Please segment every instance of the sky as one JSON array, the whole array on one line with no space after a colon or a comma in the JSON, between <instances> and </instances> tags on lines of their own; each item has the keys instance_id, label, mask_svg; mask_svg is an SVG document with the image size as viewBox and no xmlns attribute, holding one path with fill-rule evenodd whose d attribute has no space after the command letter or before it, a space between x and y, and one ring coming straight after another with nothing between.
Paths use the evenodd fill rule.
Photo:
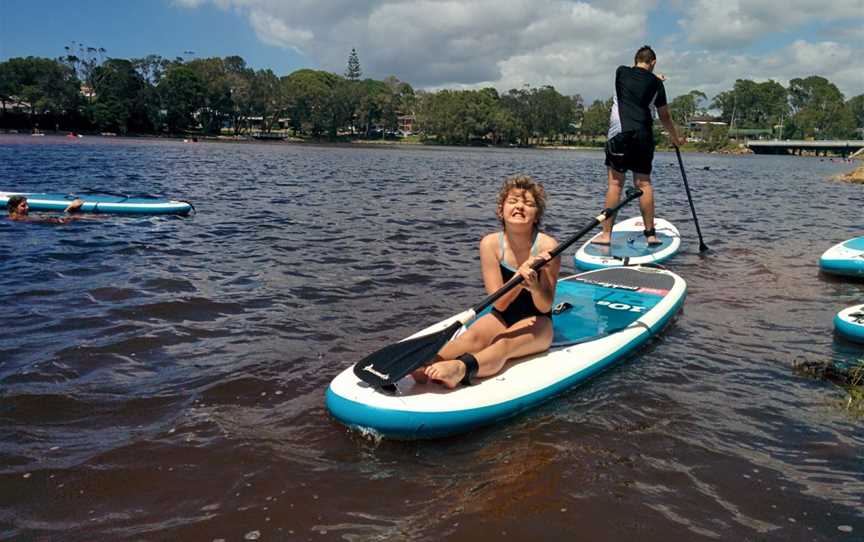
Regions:
<instances>
[{"instance_id":1,"label":"sky","mask_svg":"<svg viewBox=\"0 0 864 542\"><path fill-rule=\"evenodd\" d=\"M651 44L658 56L657 72L665 75L669 98L698 89L711 98L734 85L735 79L775 80L787 87L791 78L821 75L836 84L848 99L864 92L864 0L240 0L0 0L0 61L22 56L59 57L80 45L105 48L107 57L138 58L151 54L188 59L240 55L253 69L269 69L282 76L304 67L344 73L350 49L356 48L364 77L382 79L391 74L419 89L496 87L501 92L524 86L552 85L563 94L581 94L586 102L611 97L615 67L632 64L633 53L643 44Z\"/></svg>"}]
</instances>

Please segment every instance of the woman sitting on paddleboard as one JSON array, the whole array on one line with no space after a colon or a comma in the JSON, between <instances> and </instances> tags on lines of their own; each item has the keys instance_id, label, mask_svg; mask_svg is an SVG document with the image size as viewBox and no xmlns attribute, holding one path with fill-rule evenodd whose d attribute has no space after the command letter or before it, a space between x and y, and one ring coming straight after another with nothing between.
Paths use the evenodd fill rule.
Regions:
<instances>
[{"instance_id":1,"label":"woman sitting on paddleboard","mask_svg":"<svg viewBox=\"0 0 864 542\"><path fill-rule=\"evenodd\" d=\"M436 381L452 389L460 383L468 384L473 376L485 377L496 374L508 360L544 351L550 347L553 339L551 312L560 265L560 256L551 261L549 252L557 246L557 240L538 230L546 203L546 195L542 185L528 176L514 176L505 181L498 195L496 212L504 230L486 235L480 242L481 269L486 292L490 294L498 290L517 273L525 279L522 283L496 301L491 312L481 317L460 336L443 347L431 364L413 371L412 376L419 382ZM540 259L549 261L538 271L531 270L531 265Z\"/></svg>"}]
</instances>

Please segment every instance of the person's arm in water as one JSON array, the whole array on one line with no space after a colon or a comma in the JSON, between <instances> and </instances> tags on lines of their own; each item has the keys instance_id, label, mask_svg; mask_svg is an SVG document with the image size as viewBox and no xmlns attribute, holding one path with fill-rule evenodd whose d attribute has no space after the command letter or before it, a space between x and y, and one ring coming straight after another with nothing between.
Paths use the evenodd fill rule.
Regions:
<instances>
[{"instance_id":1,"label":"person's arm in water","mask_svg":"<svg viewBox=\"0 0 864 542\"><path fill-rule=\"evenodd\" d=\"M681 146L685 143L684 139L680 137L669 110L668 105L665 105L657 108L658 117L663 125L669 133L672 143L677 146Z\"/></svg>"},{"instance_id":2,"label":"person's arm in water","mask_svg":"<svg viewBox=\"0 0 864 542\"><path fill-rule=\"evenodd\" d=\"M84 200L80 199L81 198L76 198L65 208L63 212L71 214L76 212L80 210L84 203Z\"/></svg>"}]
</instances>

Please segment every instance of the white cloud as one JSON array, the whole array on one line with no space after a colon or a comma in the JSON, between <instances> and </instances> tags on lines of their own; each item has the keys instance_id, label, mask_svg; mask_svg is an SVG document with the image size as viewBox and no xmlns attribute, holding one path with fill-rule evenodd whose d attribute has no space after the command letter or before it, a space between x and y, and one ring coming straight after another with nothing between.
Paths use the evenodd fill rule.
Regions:
<instances>
[{"instance_id":1,"label":"white cloud","mask_svg":"<svg viewBox=\"0 0 864 542\"><path fill-rule=\"evenodd\" d=\"M288 27L281 19L274 17L264 12L253 10L249 15L249 20L252 27L260 39L265 43L276 46L294 49L300 51L312 41L314 37L313 33L305 30L296 29Z\"/></svg>"},{"instance_id":2,"label":"white cloud","mask_svg":"<svg viewBox=\"0 0 864 542\"><path fill-rule=\"evenodd\" d=\"M192 9L196 8L202 5L208 1L206 0L173 0L172 4L180 7Z\"/></svg>"},{"instance_id":3,"label":"white cloud","mask_svg":"<svg viewBox=\"0 0 864 542\"><path fill-rule=\"evenodd\" d=\"M711 99L720 92L731 89L736 79L747 79L762 82L772 79L787 87L791 79L819 75L834 83L843 92L847 99L864 92L864 75L857 61L864 51L828 41L815 43L799 40L790 45L769 54L734 54L712 51L684 52L670 55L665 65L669 69L662 70L668 77L666 84L668 95L675 96L697 89L703 91Z\"/></svg>"},{"instance_id":4,"label":"white cloud","mask_svg":"<svg viewBox=\"0 0 864 542\"><path fill-rule=\"evenodd\" d=\"M854 70L854 58L864 58L864 44L854 38L864 17L864 0L834 0L817 3L810 0L669 0L661 5L658 0L290 0L208 0L215 5L245 16L261 42L297 51L316 62L320 68L342 74L351 48L357 48L364 76L380 78L393 74L419 88L474 88L491 85L502 91L528 84L535 86L550 84L564 94L580 93L588 100L611 96L614 68L631 62L633 53L648 37L649 13L656 7L679 9L681 36L675 30L656 40L660 71L668 75L667 90L670 98L697 88L711 96L730 88L738 77L763 81L772 78L787 86L789 78L820 74L835 83L849 96L864 92L863 70ZM845 29L846 37L835 36L820 42L799 41L773 50L763 45L757 55L744 46L766 38L782 36L786 44L800 25L830 21ZM180 4L194 7L207 0L173 0Z\"/></svg>"},{"instance_id":5,"label":"white cloud","mask_svg":"<svg viewBox=\"0 0 864 542\"><path fill-rule=\"evenodd\" d=\"M275 0L211 0L215 5L244 13L260 40L269 44L297 50L318 62L321 68L339 73L344 71L348 54L353 47L358 50L364 75L379 78L393 74L419 87L472 87L491 85L503 90L527 84L553 84L560 92L610 95L611 75L617 65L629 62L634 50L645 37L648 9L657 1L630 0L628 8L619 2L593 2L561 0L355 0L329 1L297 0L290 2ZM204 0L182 0L191 4Z\"/></svg>"},{"instance_id":6,"label":"white cloud","mask_svg":"<svg viewBox=\"0 0 864 542\"><path fill-rule=\"evenodd\" d=\"M678 22L686 33L689 42L706 46L731 49L748 46L767 35L794 31L803 25L864 17L864 0L833 0L826 2L807 0L692 0L678 3L685 16Z\"/></svg>"}]
</instances>

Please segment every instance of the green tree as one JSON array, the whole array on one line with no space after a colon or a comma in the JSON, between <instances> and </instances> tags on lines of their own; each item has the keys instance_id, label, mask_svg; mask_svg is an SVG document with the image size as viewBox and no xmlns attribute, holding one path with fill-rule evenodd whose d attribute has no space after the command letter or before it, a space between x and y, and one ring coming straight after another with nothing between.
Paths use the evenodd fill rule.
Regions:
<instances>
[{"instance_id":1,"label":"green tree","mask_svg":"<svg viewBox=\"0 0 864 542\"><path fill-rule=\"evenodd\" d=\"M585 108L583 97L579 94L576 94L569 97L572 105L572 111L573 117L565 131L568 134L572 136L577 136L584 120Z\"/></svg>"},{"instance_id":2,"label":"green tree","mask_svg":"<svg viewBox=\"0 0 864 542\"><path fill-rule=\"evenodd\" d=\"M409 83L399 80L396 76L390 75L382 81L387 86L392 97L392 117L389 112L385 112L385 117L384 121L387 126L396 129L398 122L398 115L403 114L413 114L416 107L416 97L414 89Z\"/></svg>"},{"instance_id":3,"label":"green tree","mask_svg":"<svg viewBox=\"0 0 864 542\"><path fill-rule=\"evenodd\" d=\"M262 117L262 130L269 133L280 118L286 114L288 107L288 103L283 94L284 88L280 83L279 79L270 69L257 71L254 76L252 98L254 115Z\"/></svg>"},{"instance_id":4,"label":"green tree","mask_svg":"<svg viewBox=\"0 0 864 542\"><path fill-rule=\"evenodd\" d=\"M692 118L702 111L704 102L707 100L707 96L702 92L698 90L691 90L689 93L678 96L671 101L669 105L673 119L679 126L686 128Z\"/></svg>"},{"instance_id":5,"label":"green tree","mask_svg":"<svg viewBox=\"0 0 864 542\"><path fill-rule=\"evenodd\" d=\"M151 89L130 61L121 59L110 59L95 69L95 77L99 79L101 91L95 98L93 106L93 120L101 130L118 132L125 134L131 129L137 131L150 131L153 127L154 110L158 107Z\"/></svg>"},{"instance_id":6,"label":"green tree","mask_svg":"<svg viewBox=\"0 0 864 542\"><path fill-rule=\"evenodd\" d=\"M730 128L749 128L772 129L775 125L783 122L789 115L788 95L787 91L781 84L771 80L759 83L749 80L738 79L735 83L733 90L722 92L715 97L712 106L721 111L721 119L728 123Z\"/></svg>"},{"instance_id":7,"label":"green tree","mask_svg":"<svg viewBox=\"0 0 864 542\"><path fill-rule=\"evenodd\" d=\"M195 116L205 102L206 85L195 71L182 64L175 64L170 67L157 87L166 113L166 125L169 132L174 133L179 133L194 127L197 123Z\"/></svg>"},{"instance_id":8,"label":"green tree","mask_svg":"<svg viewBox=\"0 0 864 542\"><path fill-rule=\"evenodd\" d=\"M105 58L106 49L99 47L87 46L78 42L73 41L71 46L63 47L67 54L59 59L74 70L78 79L84 83L89 89L85 94L88 104L92 103L94 98L100 91L100 80L97 74L97 68L101 65Z\"/></svg>"},{"instance_id":9,"label":"green tree","mask_svg":"<svg viewBox=\"0 0 864 542\"><path fill-rule=\"evenodd\" d=\"M342 77L328 72L301 68L283 79L283 92L291 98L289 109L293 129L302 133L307 133L314 137L320 137L326 133L332 138L337 136L339 128L347 125L351 112L348 107L348 87Z\"/></svg>"},{"instance_id":10,"label":"green tree","mask_svg":"<svg viewBox=\"0 0 864 542\"><path fill-rule=\"evenodd\" d=\"M249 119L253 114L256 98L254 86L255 82L255 72L247 66L245 60L238 56L230 56L223 59L223 65L225 77L224 84L229 96L229 102L226 106L225 113L231 120L235 136L251 129Z\"/></svg>"},{"instance_id":11,"label":"green tree","mask_svg":"<svg viewBox=\"0 0 864 542\"><path fill-rule=\"evenodd\" d=\"M846 104L848 110L851 115L855 129L864 129L864 93L848 100ZM858 137L864 137L864 133L862 135Z\"/></svg>"},{"instance_id":12,"label":"green tree","mask_svg":"<svg viewBox=\"0 0 864 542\"><path fill-rule=\"evenodd\" d=\"M493 88L463 91L443 90L433 93L423 93L418 105L417 124L427 138L433 138L442 143L467 144L476 139L483 138L491 134L494 140L496 130L501 128L500 122L507 122L507 118L497 115L498 107L498 94Z\"/></svg>"},{"instance_id":13,"label":"green tree","mask_svg":"<svg viewBox=\"0 0 864 542\"><path fill-rule=\"evenodd\" d=\"M35 117L41 115L58 116L75 109L79 101L79 82L70 68L54 60L34 57L13 58L3 63L0 80L0 93L4 102L13 101L29 104L32 123Z\"/></svg>"},{"instance_id":14,"label":"green tree","mask_svg":"<svg viewBox=\"0 0 864 542\"><path fill-rule=\"evenodd\" d=\"M599 136L604 136L608 133L610 115L613 102L613 97L606 100L595 100L585 112L582 127L582 133L593 139Z\"/></svg>"},{"instance_id":15,"label":"green tree","mask_svg":"<svg viewBox=\"0 0 864 542\"><path fill-rule=\"evenodd\" d=\"M516 125L519 135L519 143L523 145L530 145L532 136L536 133L536 120L532 110L530 86L526 85L519 89L510 89L506 94L501 97L501 104L508 112L510 117L515 120Z\"/></svg>"},{"instance_id":16,"label":"green tree","mask_svg":"<svg viewBox=\"0 0 864 542\"><path fill-rule=\"evenodd\" d=\"M854 115L846 106L843 95L835 85L823 77L814 75L806 78L798 78L790 80L789 90L790 102L794 113L787 131L795 137L823 139L848 138L854 130Z\"/></svg>"},{"instance_id":17,"label":"green tree","mask_svg":"<svg viewBox=\"0 0 864 542\"><path fill-rule=\"evenodd\" d=\"M359 81L362 75L362 72L359 60L359 56L353 47L349 55L345 74L345 78L350 81Z\"/></svg>"},{"instance_id":18,"label":"green tree","mask_svg":"<svg viewBox=\"0 0 864 542\"><path fill-rule=\"evenodd\" d=\"M131 59L130 61L136 71L147 84L156 87L172 62L158 55L152 54L145 57L136 59Z\"/></svg>"},{"instance_id":19,"label":"green tree","mask_svg":"<svg viewBox=\"0 0 864 542\"><path fill-rule=\"evenodd\" d=\"M711 125L706 129L704 137L697 143L697 148L700 150L710 152L720 150L728 146L729 144L729 130L728 126L723 126Z\"/></svg>"}]
</instances>

